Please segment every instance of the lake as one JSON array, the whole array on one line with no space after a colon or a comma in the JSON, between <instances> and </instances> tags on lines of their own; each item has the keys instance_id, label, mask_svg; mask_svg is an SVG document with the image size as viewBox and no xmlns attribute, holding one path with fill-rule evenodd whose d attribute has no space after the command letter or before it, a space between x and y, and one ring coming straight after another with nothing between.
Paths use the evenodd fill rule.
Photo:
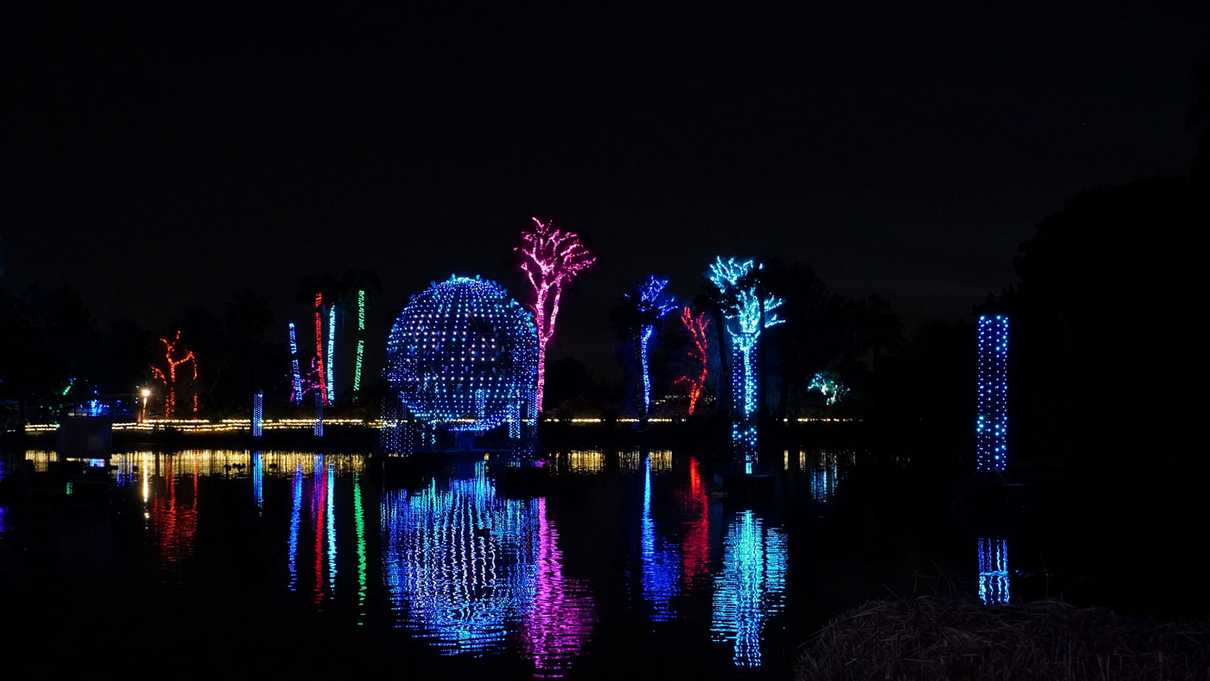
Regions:
<instances>
[{"instance_id":1,"label":"lake","mask_svg":"<svg viewBox=\"0 0 1210 681\"><path fill-rule=\"evenodd\" d=\"M1095 599L1106 592L1105 584L1070 578L1062 530L1037 530L1036 514L975 517L954 508L949 488L910 471L908 456L876 456L861 447L799 447L770 452L738 469L723 453L645 449L551 451L542 458L541 486L508 484L516 462L479 455L433 459L401 479L383 478L359 454L232 450L124 453L70 483L55 475L59 463L54 452L33 450L6 455L0 476L28 481L0 507L0 574L10 619L25 626L2 644L28 663L29 677L85 671L94 676L127 676L129 672L201 675L490 674L503 678L705 677L786 678L802 641L829 619L869 598L954 591L992 604L1049 596Z\"/></svg>"}]
</instances>

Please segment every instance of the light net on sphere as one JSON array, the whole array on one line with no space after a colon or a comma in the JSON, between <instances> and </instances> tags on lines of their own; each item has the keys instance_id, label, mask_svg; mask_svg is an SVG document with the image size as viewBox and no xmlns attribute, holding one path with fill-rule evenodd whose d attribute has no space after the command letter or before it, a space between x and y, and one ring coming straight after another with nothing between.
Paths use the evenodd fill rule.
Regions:
<instances>
[{"instance_id":1,"label":"light net on sphere","mask_svg":"<svg viewBox=\"0 0 1210 681\"><path fill-rule=\"evenodd\" d=\"M504 288L491 280L454 276L413 296L394 322L387 341L386 381L397 392L403 405L418 419L447 426L451 430L485 431L510 420L529 415L535 403L537 360L537 330L531 314L508 295Z\"/></svg>"}]
</instances>

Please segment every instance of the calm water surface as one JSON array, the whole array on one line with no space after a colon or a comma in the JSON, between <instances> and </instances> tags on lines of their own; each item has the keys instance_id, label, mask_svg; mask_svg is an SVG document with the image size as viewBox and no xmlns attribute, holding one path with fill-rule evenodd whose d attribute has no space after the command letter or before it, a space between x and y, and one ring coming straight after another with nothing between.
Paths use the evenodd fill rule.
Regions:
<instances>
[{"instance_id":1,"label":"calm water surface","mask_svg":"<svg viewBox=\"0 0 1210 681\"><path fill-rule=\"evenodd\" d=\"M785 676L800 642L837 611L891 590L910 591L930 567L961 577L988 603L1011 598L1008 541L1004 536L916 532L900 537L893 523L867 515L836 522L831 506L864 455L854 449L792 450L769 456L755 466L768 480L744 491L723 484L724 472L699 453L662 450L552 452L543 462L554 480L537 495L511 492L500 476L504 461L455 458L401 486L367 473L364 456L313 452L239 451L132 452L114 456L109 470L61 489L36 489L30 504L0 506L0 559L7 588L24 593L31 611L53 602L70 619L96 608L105 612L95 627L114 639L103 645L125 650L124 626L155 639L157 617L209 631L252 617L258 630L315 626L330 636L376 641L430 671L479 670L512 677ZM12 475L17 465L38 473L55 468L54 452L30 451L9 458L0 475ZM70 597L60 595L59 583L69 583Z\"/></svg>"}]
</instances>

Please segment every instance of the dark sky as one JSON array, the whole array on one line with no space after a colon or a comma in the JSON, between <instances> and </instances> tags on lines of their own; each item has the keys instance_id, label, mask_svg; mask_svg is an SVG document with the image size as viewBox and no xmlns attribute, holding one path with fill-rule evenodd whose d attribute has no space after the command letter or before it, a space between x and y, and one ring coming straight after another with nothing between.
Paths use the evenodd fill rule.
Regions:
<instances>
[{"instance_id":1,"label":"dark sky","mask_svg":"<svg viewBox=\"0 0 1210 681\"><path fill-rule=\"evenodd\" d=\"M1186 125L1192 64L1207 35L1206 8L1113 3L963 4L823 11L803 5L795 15L766 13L738 2L713 15L706 4L630 14L570 2L559 8L428 2L414 9L221 8L211 3L161 3L162 9L123 10L115 3L6 18L16 106L5 107L7 214L0 226L10 282L81 287L100 319L131 316L156 329L189 304L220 306L233 290L251 285L265 293L283 320L302 316L292 297L301 274L369 267L382 275L390 308L430 280L458 272L496 277L524 298L510 248L530 215L548 215L583 234L601 258L568 295L554 352L579 355L601 369L611 363L607 307L622 289L650 271L668 274L675 292L693 295L713 254L768 255L810 262L838 292L885 294L909 320L957 317L1012 278L1011 256L1036 222L1081 188L1186 170L1195 143Z\"/></svg>"}]
</instances>

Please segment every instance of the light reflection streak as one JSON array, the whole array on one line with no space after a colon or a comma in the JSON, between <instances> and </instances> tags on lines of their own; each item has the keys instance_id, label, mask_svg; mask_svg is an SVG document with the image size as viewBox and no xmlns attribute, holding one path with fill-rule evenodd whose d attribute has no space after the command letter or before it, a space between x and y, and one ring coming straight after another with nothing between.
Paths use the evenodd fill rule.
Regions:
<instances>
[{"instance_id":1,"label":"light reflection streak","mask_svg":"<svg viewBox=\"0 0 1210 681\"><path fill-rule=\"evenodd\" d=\"M508 499L497 496L484 464L479 462L472 478L454 478L442 487L435 480L415 493L404 490L385 492L380 504L384 582L397 625L428 641L441 654L484 654L502 649L513 630L520 629L524 649L539 676L560 675L584 646L591 631L594 605L585 584L564 575L557 534L542 499Z\"/></svg>"},{"instance_id":2,"label":"light reflection streak","mask_svg":"<svg viewBox=\"0 0 1210 681\"><path fill-rule=\"evenodd\" d=\"M641 586L643 598L651 609L650 617L655 623L675 619L671 603L679 593L680 588L679 577L680 561L675 544L663 540L657 536L652 510L652 459L648 456L644 462L644 481L641 523Z\"/></svg>"},{"instance_id":3,"label":"light reflection streak","mask_svg":"<svg viewBox=\"0 0 1210 681\"><path fill-rule=\"evenodd\" d=\"M314 520L314 565L313 600L316 606L321 604L324 598L323 563L324 552L323 543L325 535L324 528L326 518L325 509L325 498L327 490L327 479L324 474L325 468L323 454L315 458L312 482L311 516Z\"/></svg>"},{"instance_id":4,"label":"light reflection streak","mask_svg":"<svg viewBox=\"0 0 1210 681\"><path fill-rule=\"evenodd\" d=\"M336 590L337 566L337 543L334 504L335 493L334 476L334 467L329 465L326 469L327 473L325 485L326 509L328 573L329 594L334 595ZM333 385L329 382L329 388Z\"/></svg>"},{"instance_id":5,"label":"light reflection streak","mask_svg":"<svg viewBox=\"0 0 1210 681\"><path fill-rule=\"evenodd\" d=\"M263 457L260 452L252 452L251 475L251 479L253 487L254 496L259 516L263 511L264 502L263 495Z\"/></svg>"},{"instance_id":6,"label":"light reflection streak","mask_svg":"<svg viewBox=\"0 0 1210 681\"><path fill-rule=\"evenodd\" d=\"M292 506L288 544L288 570L289 574L288 589L296 592L298 585L298 572L297 567L298 543L301 520L301 513L303 490L303 475L301 465L297 465L293 474L292 489Z\"/></svg>"},{"instance_id":7,"label":"light reflection streak","mask_svg":"<svg viewBox=\"0 0 1210 681\"><path fill-rule=\"evenodd\" d=\"M731 523L724 539L723 570L716 576L711 630L714 640L727 643L733 647L732 662L738 668L759 668L763 663L761 644L764 630L770 618L781 612L784 607L787 558L787 537L779 528L765 528L760 518L750 509L739 513Z\"/></svg>"},{"instance_id":8,"label":"light reflection streak","mask_svg":"<svg viewBox=\"0 0 1210 681\"><path fill-rule=\"evenodd\" d=\"M694 588L704 583L709 575L709 501L700 471L700 465L697 457L690 457L689 462L689 487L683 498L683 506L688 518L684 524L684 536L682 544L682 577L687 588Z\"/></svg>"},{"instance_id":9,"label":"light reflection streak","mask_svg":"<svg viewBox=\"0 0 1210 681\"><path fill-rule=\"evenodd\" d=\"M977 541L978 575L978 596L985 605L1009 604L1010 600L1010 581L1007 540L1003 538L979 537Z\"/></svg>"},{"instance_id":10,"label":"light reflection streak","mask_svg":"<svg viewBox=\"0 0 1210 681\"><path fill-rule=\"evenodd\" d=\"M367 592L367 564L365 530L365 513L363 507L360 476L354 472L353 483L353 496L354 522L356 537L357 571L358 589L358 626L364 626L366 614L365 608Z\"/></svg>"},{"instance_id":11,"label":"light reflection streak","mask_svg":"<svg viewBox=\"0 0 1210 681\"><path fill-rule=\"evenodd\" d=\"M556 678L562 675L585 644L593 626L595 604L586 583L566 577L563 573L563 557L558 545L559 536L553 522L548 521L545 498L537 500L538 538L536 573L532 604L524 619L523 641L525 651L535 667L535 676Z\"/></svg>"}]
</instances>

